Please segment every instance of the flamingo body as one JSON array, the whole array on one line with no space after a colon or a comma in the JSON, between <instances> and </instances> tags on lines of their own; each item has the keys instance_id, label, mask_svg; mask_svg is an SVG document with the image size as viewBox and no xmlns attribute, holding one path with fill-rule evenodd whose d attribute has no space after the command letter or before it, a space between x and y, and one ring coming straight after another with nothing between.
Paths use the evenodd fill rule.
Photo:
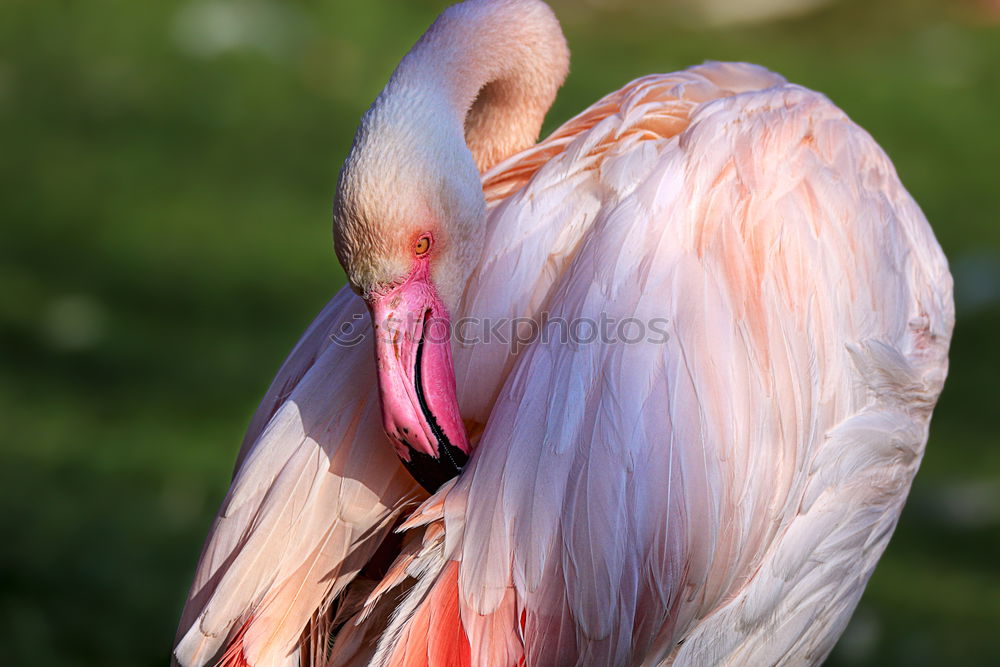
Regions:
<instances>
[{"instance_id":1,"label":"flamingo body","mask_svg":"<svg viewBox=\"0 0 1000 667\"><path fill-rule=\"evenodd\" d=\"M949 269L930 228L878 145L827 99L754 65L710 63L683 72L643 77L601 100L538 144L507 156L483 171L481 185L486 206L483 249L451 314L451 322L518 321L544 332L549 324L611 321L613 330L590 341L558 335L452 344L456 397L473 455L461 474L428 498L384 441L371 331L362 300L345 287L320 313L279 372L249 427L230 490L207 541L180 625L175 660L186 667L214 663L263 665L602 665L817 664L824 659L843 630L895 526L925 446L931 412L944 381L953 315ZM365 337L355 346L337 344L348 330Z\"/></svg>"}]
</instances>

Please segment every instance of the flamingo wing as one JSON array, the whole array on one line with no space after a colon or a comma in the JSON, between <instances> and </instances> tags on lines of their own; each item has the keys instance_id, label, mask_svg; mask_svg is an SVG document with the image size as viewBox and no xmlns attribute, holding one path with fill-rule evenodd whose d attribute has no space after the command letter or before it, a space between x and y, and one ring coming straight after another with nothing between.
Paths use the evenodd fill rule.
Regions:
<instances>
[{"instance_id":1,"label":"flamingo wing","mask_svg":"<svg viewBox=\"0 0 1000 667\"><path fill-rule=\"evenodd\" d=\"M435 495L443 523L409 571L418 579L381 641L375 664L479 664L798 664L822 661L846 623L894 527L925 444L930 413L943 384L953 316L950 274L934 235L881 149L826 98L751 66L710 64L679 75L648 77L607 98L538 147L498 167L491 184L501 191L490 218L512 241L492 237L483 266L467 293L468 313L531 317L570 325L568 342L559 333L530 342L513 358L497 345L456 352L460 397L486 424L477 452L457 482ZM495 375L503 389L462 386ZM583 333L586 323L598 324L597 336Z\"/></svg>"},{"instance_id":2,"label":"flamingo wing","mask_svg":"<svg viewBox=\"0 0 1000 667\"><path fill-rule=\"evenodd\" d=\"M334 337L347 331L346 343L371 332L362 301L345 288L318 315L279 372L250 425L231 486L205 544L179 628L174 660L185 667L214 664L224 652L227 664L299 665L298 648L306 626L354 577L374 553L403 505L417 494L417 486L400 465L381 431L370 335L355 345L336 343Z\"/></svg>"}]
</instances>

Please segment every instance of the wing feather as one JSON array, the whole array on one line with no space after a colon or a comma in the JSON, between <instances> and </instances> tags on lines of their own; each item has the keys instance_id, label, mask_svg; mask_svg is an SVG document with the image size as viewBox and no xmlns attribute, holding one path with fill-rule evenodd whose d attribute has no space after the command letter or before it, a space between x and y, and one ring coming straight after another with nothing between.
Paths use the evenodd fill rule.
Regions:
<instances>
[{"instance_id":1,"label":"wing feather","mask_svg":"<svg viewBox=\"0 0 1000 667\"><path fill-rule=\"evenodd\" d=\"M462 400L473 378L499 378L465 405L487 424L469 467L445 497L446 557L458 561L458 591L474 664L485 664L486 646L506 646L516 629L528 664L763 664L820 662L845 623L889 537L926 442L928 414L943 384L953 313L947 264L925 220L875 143L825 98L752 66L711 63L681 74L641 79L597 104L538 147L490 172L501 199L494 199L487 256L467 292L468 314L582 322L660 322L664 336L630 342L599 336L590 342L536 339L514 353L500 345L457 353Z\"/></svg>"},{"instance_id":2,"label":"wing feather","mask_svg":"<svg viewBox=\"0 0 1000 667\"><path fill-rule=\"evenodd\" d=\"M361 300L344 290L321 312L283 366L253 420L230 488L206 544L182 618L175 656L181 666L211 664L237 632L241 632L243 658L254 664L281 664L290 657L312 615L341 590L373 554L402 506L416 494L416 487L385 443L379 425L370 336L355 347L337 345L330 335L354 326L358 335L368 326Z\"/></svg>"}]
</instances>

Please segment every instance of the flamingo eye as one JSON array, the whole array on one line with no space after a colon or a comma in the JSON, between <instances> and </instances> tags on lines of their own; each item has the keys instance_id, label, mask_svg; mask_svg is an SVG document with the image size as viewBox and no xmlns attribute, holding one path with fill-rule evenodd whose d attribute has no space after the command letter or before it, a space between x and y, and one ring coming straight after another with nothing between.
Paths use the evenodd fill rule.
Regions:
<instances>
[{"instance_id":1,"label":"flamingo eye","mask_svg":"<svg viewBox=\"0 0 1000 667\"><path fill-rule=\"evenodd\" d=\"M416 255L421 256L426 254L429 250L431 246L431 241L430 237L426 236L421 236L416 242L414 248Z\"/></svg>"}]
</instances>

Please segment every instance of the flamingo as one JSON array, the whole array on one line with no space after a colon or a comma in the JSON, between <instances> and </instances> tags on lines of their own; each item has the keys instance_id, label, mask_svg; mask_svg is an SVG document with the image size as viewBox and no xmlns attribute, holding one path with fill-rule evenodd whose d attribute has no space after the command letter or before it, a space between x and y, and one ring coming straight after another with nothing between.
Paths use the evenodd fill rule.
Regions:
<instances>
[{"instance_id":1,"label":"flamingo","mask_svg":"<svg viewBox=\"0 0 1000 667\"><path fill-rule=\"evenodd\" d=\"M753 64L711 62L676 73L645 76L606 96L536 144L542 121L568 71L568 50L556 17L541 0L470 0L446 9L406 56L364 116L341 173L334 206L334 245L349 282L318 315L284 363L248 427L230 487L204 547L180 623L173 658L178 665L792 665L821 663L835 645L891 535L926 446L930 416L944 382L953 320L952 277L930 227L877 143L826 98ZM488 334L497 322L512 323L508 336Z\"/></svg>"}]
</instances>

